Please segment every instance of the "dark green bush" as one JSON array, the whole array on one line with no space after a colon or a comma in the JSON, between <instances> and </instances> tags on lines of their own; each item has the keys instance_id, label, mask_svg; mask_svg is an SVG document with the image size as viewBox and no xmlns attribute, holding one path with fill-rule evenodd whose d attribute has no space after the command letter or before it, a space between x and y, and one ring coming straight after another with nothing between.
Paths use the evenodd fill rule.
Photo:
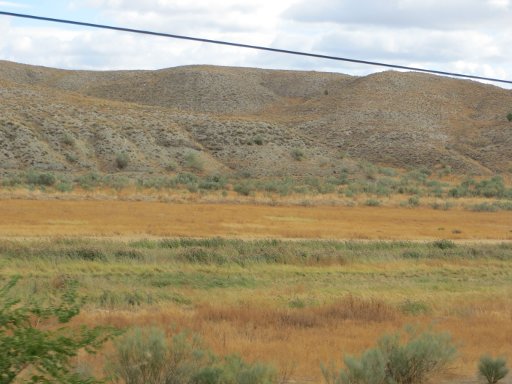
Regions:
<instances>
[{"instance_id":1,"label":"dark green bush","mask_svg":"<svg viewBox=\"0 0 512 384\"><path fill-rule=\"evenodd\" d=\"M117 154L115 160L116 167L121 170L121 169L125 169L127 167L129 162L129 158L127 154L123 152Z\"/></svg>"},{"instance_id":2,"label":"dark green bush","mask_svg":"<svg viewBox=\"0 0 512 384\"><path fill-rule=\"evenodd\" d=\"M506 360L503 358L497 357L499 358L493 359L491 356L485 355L480 358L478 369L480 375L486 379L488 384L495 384L502 379L508 374L509 370L506 366Z\"/></svg>"},{"instance_id":3,"label":"dark green bush","mask_svg":"<svg viewBox=\"0 0 512 384\"><path fill-rule=\"evenodd\" d=\"M72 358L76 357L79 351L84 350L89 353L96 353L103 343L114 335L114 331L104 328L88 328L84 326L78 329L72 329L66 326L48 329L42 325L57 322L63 324L67 323L79 313L80 304L77 298L73 284L68 285L68 290L62 295L60 304L47 307L43 307L36 303L23 303L11 297L10 292L14 287L19 279L15 277L0 289L0 383L4 384L17 382L21 382L20 374L24 373L23 382L29 383L61 383L65 384L76 383L100 383L91 377L85 378L74 372L71 362Z\"/></svg>"}]
</instances>

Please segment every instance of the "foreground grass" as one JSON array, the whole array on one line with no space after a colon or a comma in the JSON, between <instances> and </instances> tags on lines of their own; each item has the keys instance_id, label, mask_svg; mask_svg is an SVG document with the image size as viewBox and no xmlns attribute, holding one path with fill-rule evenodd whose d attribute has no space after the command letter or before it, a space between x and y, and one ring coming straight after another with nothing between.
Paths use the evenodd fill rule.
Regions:
<instances>
[{"instance_id":1,"label":"foreground grass","mask_svg":"<svg viewBox=\"0 0 512 384\"><path fill-rule=\"evenodd\" d=\"M454 371L461 375L472 375L478 357L483 353L510 354L512 305L512 245L508 243L488 245L464 245L445 240L430 243L384 242L281 241L277 240L242 241L213 238L200 240L188 239L140 240L129 242L83 239L60 239L29 241L0 241L0 272L2 281L14 275L22 275L16 294L20 299L51 302L73 281L78 281L80 294L85 298L84 312L75 321L87 324L105 323L122 327L134 325L158 325L171 333L187 329L199 333L215 351L221 354L238 353L248 360L261 360L275 363L284 375L320 381L319 362L340 359L343 353L356 354L374 344L381 334L401 328L406 323L435 326L441 330L451 331L460 346L462 357ZM100 370L102 357L84 362Z\"/></svg>"}]
</instances>

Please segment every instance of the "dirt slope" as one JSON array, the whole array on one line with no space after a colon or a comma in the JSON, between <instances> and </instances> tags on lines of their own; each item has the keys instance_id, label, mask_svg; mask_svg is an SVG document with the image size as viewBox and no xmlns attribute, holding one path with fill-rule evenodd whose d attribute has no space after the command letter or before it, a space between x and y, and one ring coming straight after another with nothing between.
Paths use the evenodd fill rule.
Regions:
<instances>
[{"instance_id":1,"label":"dirt slope","mask_svg":"<svg viewBox=\"0 0 512 384\"><path fill-rule=\"evenodd\" d=\"M204 66L179 67L154 71L116 71L112 72L66 71L0 61L0 170L33 168L77 172L88 170L116 172L115 156L122 151L130 157L126 171L157 172L186 169L191 155L203 163L203 172L248 172L255 176L305 175L330 175L355 161L363 160L395 167L449 167L461 173L489 174L496 172L509 172L512 168L512 125L505 117L512 110L512 91L478 83L415 73L384 72L364 77L354 77L338 74ZM304 154L301 162L294 159L293 152Z\"/></svg>"}]
</instances>

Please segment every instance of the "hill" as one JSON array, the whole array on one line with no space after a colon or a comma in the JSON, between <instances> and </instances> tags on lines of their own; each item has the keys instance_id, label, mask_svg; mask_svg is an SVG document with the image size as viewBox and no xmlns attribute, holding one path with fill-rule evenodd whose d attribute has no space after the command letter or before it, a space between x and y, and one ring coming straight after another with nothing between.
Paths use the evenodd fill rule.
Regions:
<instances>
[{"instance_id":1,"label":"hill","mask_svg":"<svg viewBox=\"0 0 512 384\"><path fill-rule=\"evenodd\" d=\"M361 160L398 168L425 167L431 169L448 167L462 174L511 173L512 167L512 125L505 116L512 111L512 91L485 84L418 73L384 72L362 77L328 73L203 66L189 66L150 71L68 71L0 61L0 171L36 169L77 173L89 170L108 173L119 171L120 165L116 160L122 153L126 161L123 171L160 173L195 168L205 173L245 173L254 176L312 175L319 176L332 174Z\"/></svg>"}]
</instances>

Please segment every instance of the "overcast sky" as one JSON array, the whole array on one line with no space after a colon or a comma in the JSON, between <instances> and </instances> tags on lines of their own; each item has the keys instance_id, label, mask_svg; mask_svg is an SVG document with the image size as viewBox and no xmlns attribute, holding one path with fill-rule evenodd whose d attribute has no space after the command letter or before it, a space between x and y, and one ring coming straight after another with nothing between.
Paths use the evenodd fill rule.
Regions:
<instances>
[{"instance_id":1,"label":"overcast sky","mask_svg":"<svg viewBox=\"0 0 512 384\"><path fill-rule=\"evenodd\" d=\"M260 45L404 65L508 79L512 79L512 0L222 0L55 0L51 1L19 0L0 1L0 10L97 23ZM11 18L0 15L0 59L70 69L153 69L191 64L209 64L342 72L357 75L383 70L382 68L305 58L169 39Z\"/></svg>"}]
</instances>

